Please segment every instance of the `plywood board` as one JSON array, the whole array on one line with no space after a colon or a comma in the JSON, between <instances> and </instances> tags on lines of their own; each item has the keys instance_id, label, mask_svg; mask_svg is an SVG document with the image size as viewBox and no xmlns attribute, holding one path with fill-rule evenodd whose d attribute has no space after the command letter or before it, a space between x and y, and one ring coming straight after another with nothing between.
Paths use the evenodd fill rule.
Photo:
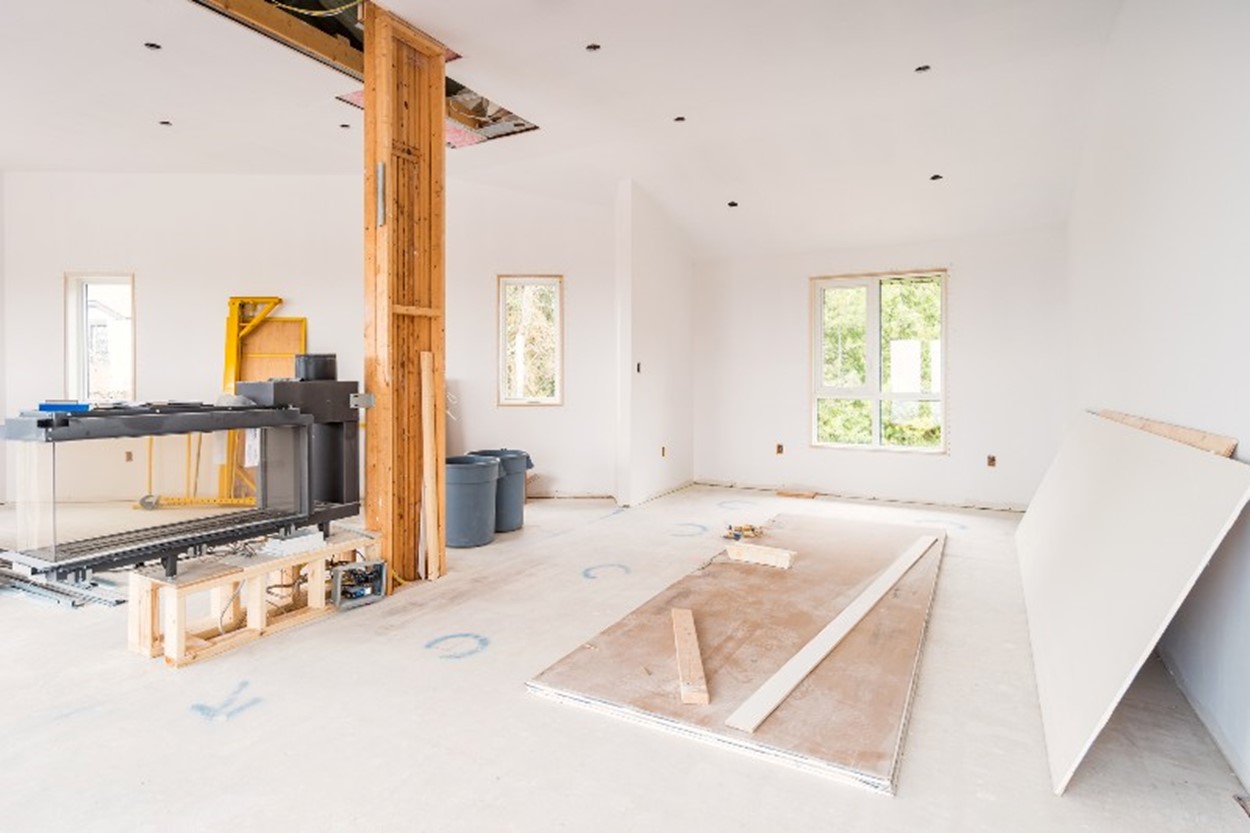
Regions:
<instances>
[{"instance_id":1,"label":"plywood board","mask_svg":"<svg viewBox=\"0 0 1250 833\"><path fill-rule=\"evenodd\" d=\"M931 548L937 545L938 539L933 536L924 536L915 541L887 567L823 629L791 658L727 718L726 726L748 732L754 732L790 694L837 646L886 595L912 566Z\"/></svg>"},{"instance_id":2,"label":"plywood board","mask_svg":"<svg viewBox=\"0 0 1250 833\"><path fill-rule=\"evenodd\" d=\"M1250 496L1250 466L1090 414L1083 414L1073 427L1044 478L1016 534L1036 676L1053 788L1061 794L1088 750Z\"/></svg>"},{"instance_id":3,"label":"plywood board","mask_svg":"<svg viewBox=\"0 0 1250 833\"><path fill-rule=\"evenodd\" d=\"M767 527L770 542L801 554L789 571L730 561L722 555L677 582L537 676L529 685L532 692L884 792L892 792L928 614L940 564L941 546L933 547L917 564L751 736L725 726L725 719L863 591L919 535L943 536L933 529L780 515ZM670 609L676 607L694 609L710 701L708 706L682 705L674 665Z\"/></svg>"},{"instance_id":4,"label":"plywood board","mask_svg":"<svg viewBox=\"0 0 1250 833\"><path fill-rule=\"evenodd\" d=\"M726 556L732 560L786 569L790 569L797 554L793 551L775 547L739 542L726 543Z\"/></svg>"}]
</instances>

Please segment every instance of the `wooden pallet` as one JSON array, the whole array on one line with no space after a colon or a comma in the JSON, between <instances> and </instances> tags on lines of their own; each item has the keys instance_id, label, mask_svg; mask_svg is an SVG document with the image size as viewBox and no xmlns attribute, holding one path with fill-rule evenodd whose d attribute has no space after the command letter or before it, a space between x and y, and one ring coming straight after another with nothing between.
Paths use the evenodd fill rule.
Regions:
<instances>
[{"instance_id":1,"label":"wooden pallet","mask_svg":"<svg viewBox=\"0 0 1250 833\"><path fill-rule=\"evenodd\" d=\"M326 562L337 556L364 554L378 545L378 539L347 533L334 534L322 548L283 556L234 556L187 565L176 577L166 578L159 568L131 572L129 590L128 649L148 657L164 656L167 665L179 667L229 651L247 643L325 616L335 610L326 604ZM280 576L277 584L292 584L301 573L307 574L307 593L289 592L286 607L272 611L266 593L274 573ZM193 625L187 619L187 600L191 595L209 593L209 618Z\"/></svg>"}]
</instances>

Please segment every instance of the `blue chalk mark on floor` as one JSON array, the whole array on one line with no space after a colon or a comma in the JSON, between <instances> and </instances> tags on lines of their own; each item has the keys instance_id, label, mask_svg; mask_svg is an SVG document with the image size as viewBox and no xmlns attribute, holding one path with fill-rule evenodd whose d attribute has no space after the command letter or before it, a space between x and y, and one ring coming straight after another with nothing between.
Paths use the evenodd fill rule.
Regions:
<instances>
[{"instance_id":1,"label":"blue chalk mark on floor","mask_svg":"<svg viewBox=\"0 0 1250 833\"><path fill-rule=\"evenodd\" d=\"M912 522L916 525L925 525L936 526L951 529L966 530L967 526L958 522L935 519L920 519Z\"/></svg>"},{"instance_id":2,"label":"blue chalk mark on floor","mask_svg":"<svg viewBox=\"0 0 1250 833\"><path fill-rule=\"evenodd\" d=\"M618 570L627 575L631 573L631 569L627 565L616 563L610 563L588 567L581 572L584 579L598 579L597 572L605 570Z\"/></svg>"},{"instance_id":3,"label":"blue chalk mark on floor","mask_svg":"<svg viewBox=\"0 0 1250 833\"><path fill-rule=\"evenodd\" d=\"M727 509L735 509L757 505L754 501L746 500L725 500L727 501L722 501L717 504L720 508Z\"/></svg>"},{"instance_id":4,"label":"blue chalk mark on floor","mask_svg":"<svg viewBox=\"0 0 1250 833\"><path fill-rule=\"evenodd\" d=\"M462 659L478 653L486 649L490 643L489 638L478 634L470 633L456 633L438 637L426 643L424 647L428 649L440 649L440 659Z\"/></svg>"},{"instance_id":5,"label":"blue chalk mark on floor","mask_svg":"<svg viewBox=\"0 0 1250 833\"><path fill-rule=\"evenodd\" d=\"M671 536L678 537L694 537L708 533L708 527L704 525L696 523L682 523L677 525L677 529L686 529L691 531L679 532L673 532Z\"/></svg>"},{"instance_id":6,"label":"blue chalk mark on floor","mask_svg":"<svg viewBox=\"0 0 1250 833\"><path fill-rule=\"evenodd\" d=\"M190 706L191 712L199 714L209 721L222 722L229 720L262 702L262 698L256 697L237 705L236 702L249 685L249 681L243 680L235 689L222 703L216 706L211 706L199 703Z\"/></svg>"}]
</instances>

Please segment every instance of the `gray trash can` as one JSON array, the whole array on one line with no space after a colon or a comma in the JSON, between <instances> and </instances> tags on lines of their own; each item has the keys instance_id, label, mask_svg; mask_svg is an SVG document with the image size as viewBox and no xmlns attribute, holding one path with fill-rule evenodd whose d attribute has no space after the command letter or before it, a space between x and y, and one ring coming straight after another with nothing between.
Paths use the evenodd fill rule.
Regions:
<instances>
[{"instance_id":1,"label":"gray trash can","mask_svg":"<svg viewBox=\"0 0 1250 833\"><path fill-rule=\"evenodd\" d=\"M490 543L494 537L496 494L500 473L499 460L493 457L468 455L448 457L446 461L446 526L447 546L458 548L476 547Z\"/></svg>"},{"instance_id":2,"label":"gray trash can","mask_svg":"<svg viewBox=\"0 0 1250 833\"><path fill-rule=\"evenodd\" d=\"M528 452L511 449L488 449L469 452L472 455L499 458L502 470L496 493L496 507L495 532L507 532L521 528L524 520L525 488L526 471L534 466Z\"/></svg>"}]
</instances>

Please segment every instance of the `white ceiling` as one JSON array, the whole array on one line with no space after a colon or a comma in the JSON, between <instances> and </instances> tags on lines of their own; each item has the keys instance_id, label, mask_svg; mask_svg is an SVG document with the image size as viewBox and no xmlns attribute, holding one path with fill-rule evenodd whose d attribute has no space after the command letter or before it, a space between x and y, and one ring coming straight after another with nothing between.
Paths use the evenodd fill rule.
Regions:
<instances>
[{"instance_id":1,"label":"white ceiling","mask_svg":"<svg viewBox=\"0 0 1250 833\"><path fill-rule=\"evenodd\" d=\"M616 181L630 176L665 206L703 256L810 250L1012 230L1064 221L1091 89L1121 0L605 0L390 0L389 6L465 56L448 67L450 75L541 126L542 130L448 152L449 177L595 202L610 202ZM0 0L5 32L21 32L0 47L0 170L207 171L356 174L360 169L361 113L333 99L359 84L185 0ZM163 43L159 53L142 48L148 40ZM591 54L582 47L593 40L604 48Z\"/></svg>"}]
</instances>

